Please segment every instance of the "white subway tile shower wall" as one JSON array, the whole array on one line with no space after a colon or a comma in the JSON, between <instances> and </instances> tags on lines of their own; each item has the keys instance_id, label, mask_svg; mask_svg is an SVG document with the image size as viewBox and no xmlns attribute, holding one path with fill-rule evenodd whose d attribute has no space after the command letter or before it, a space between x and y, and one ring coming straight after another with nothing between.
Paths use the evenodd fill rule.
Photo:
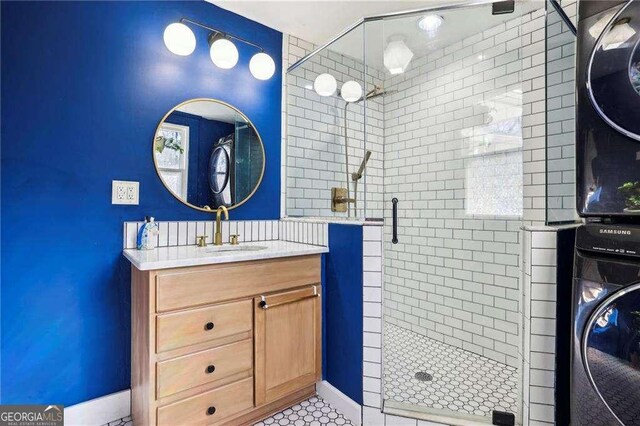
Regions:
<instances>
[{"instance_id":1,"label":"white subway tile shower wall","mask_svg":"<svg viewBox=\"0 0 640 426\"><path fill-rule=\"evenodd\" d=\"M238 234L240 242L249 242L278 240L325 246L328 246L328 227L326 223L313 223L293 221L258 220L254 221L222 221L222 238L225 243L229 241L230 235ZM164 221L159 223L159 233L156 247L195 245L197 236L204 235L208 244L212 244L215 227L215 221ZM124 222L123 239L123 248L128 249L136 248L136 240L137 234L143 222Z\"/></svg>"},{"instance_id":2,"label":"white subway tile shower wall","mask_svg":"<svg viewBox=\"0 0 640 426\"><path fill-rule=\"evenodd\" d=\"M553 228L538 231L522 230L523 248L522 270L524 286L521 314L523 323L523 346L522 350L523 374L523 424L554 424L555 341L556 301L556 250L557 234Z\"/></svg>"},{"instance_id":3,"label":"white subway tile shower wall","mask_svg":"<svg viewBox=\"0 0 640 426\"><path fill-rule=\"evenodd\" d=\"M537 30L542 31L542 49L544 49L544 12L540 11L513 20L418 59L407 73L384 82L388 89L397 93L385 98L385 192L399 198L399 244L391 244L391 209L385 211L385 321L511 366L519 366L518 348L520 344L518 307L520 298L519 277L519 230L523 219L518 216L474 216L469 214L469 191L488 195L510 181L516 184L506 192L504 200L514 200L514 205L496 213L527 213L520 204L523 196L522 167L523 151L531 142L524 130L521 139L505 150L499 146L488 150L477 144L474 136L486 134L486 107L505 108L497 103L510 103L517 109L521 104L523 116L532 109L525 103L536 77L544 80L544 64L532 69L530 41ZM492 168L500 159L502 178L477 188L468 188L468 169L479 158L493 158ZM481 211L486 212L492 205L481 205ZM524 197L529 195L525 176ZM544 100L544 82L539 90ZM523 92L520 102L518 90Z\"/></svg>"},{"instance_id":4,"label":"white subway tile shower wall","mask_svg":"<svg viewBox=\"0 0 640 426\"><path fill-rule=\"evenodd\" d=\"M286 75L285 88L287 101L286 128L286 212L288 216L346 216L346 213L331 213L331 187L346 187L344 141L344 123L345 101L338 95L322 98L312 88L314 80L319 74L330 73L338 80L338 88L347 80L355 80L361 84L365 93L375 85L382 86L381 73L369 67L365 78L363 62L331 51L326 50L313 57L300 67ZM373 152L367 167L365 177L358 182L358 217L365 217L364 206L365 182L367 195L366 204L368 217L382 217L383 163L382 129L383 121L383 99L380 97L366 102L366 149ZM349 146L349 173L356 172L363 158L365 147L365 131L364 102L348 104L347 119ZM285 38L288 42L286 63L291 64L313 50L316 46L290 35ZM349 186L351 193L354 187L350 181Z\"/></svg>"},{"instance_id":5,"label":"white subway tile shower wall","mask_svg":"<svg viewBox=\"0 0 640 426\"><path fill-rule=\"evenodd\" d=\"M547 117L547 199L547 219L551 222L575 221L579 219L576 212L575 184L575 38L554 8L549 8L547 28L547 97L546 101ZM577 13L577 0L563 0L561 6L574 23ZM538 110L545 107L540 99L534 106Z\"/></svg>"},{"instance_id":6,"label":"white subway tile shower wall","mask_svg":"<svg viewBox=\"0 0 640 426\"><path fill-rule=\"evenodd\" d=\"M363 424L381 424L367 421L367 407L375 408L378 412L382 407L382 283L383 276L382 267L383 258L382 253L382 226L366 225L363 229L363 314L363 403L365 407L363 414L364 418Z\"/></svg>"}]
</instances>

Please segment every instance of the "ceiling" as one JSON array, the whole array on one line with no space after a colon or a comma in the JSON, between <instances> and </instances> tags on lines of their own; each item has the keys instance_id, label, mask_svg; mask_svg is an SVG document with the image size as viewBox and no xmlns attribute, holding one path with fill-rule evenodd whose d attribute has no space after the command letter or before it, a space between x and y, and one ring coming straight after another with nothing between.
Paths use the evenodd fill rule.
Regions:
<instances>
[{"instance_id":1,"label":"ceiling","mask_svg":"<svg viewBox=\"0 0 640 426\"><path fill-rule=\"evenodd\" d=\"M389 13L436 7L462 3L456 0L396 1L357 0L353 1L312 0L308 1L254 0L207 0L212 3L287 34L295 36L318 45L327 42L352 24L364 17ZM361 60L363 59L363 42L366 41L366 61L368 65L383 70L383 50L390 39L403 39L417 58L435 49L444 47L536 9L544 8L544 0L517 0L514 13L502 15L492 15L490 4L440 11L436 13L445 19L436 37L429 38L417 27L417 21L423 14L380 20L367 23L366 40L362 40L366 33L360 28L355 29L331 45L330 50Z\"/></svg>"},{"instance_id":2,"label":"ceiling","mask_svg":"<svg viewBox=\"0 0 640 426\"><path fill-rule=\"evenodd\" d=\"M499 25L504 22L512 21L529 12L544 7L544 2L538 0L516 1L514 13L499 15L492 15L492 4L479 5L438 11L434 13L444 19L436 35L430 37L418 27L418 22L424 13L369 22L365 31L355 30L333 43L329 48L334 51L361 60L363 59L363 37L366 37L366 61L368 65L381 70L384 69L383 58L385 47L389 41L399 39L404 41L416 58L423 56L434 50L445 47Z\"/></svg>"},{"instance_id":3,"label":"ceiling","mask_svg":"<svg viewBox=\"0 0 640 426\"><path fill-rule=\"evenodd\" d=\"M206 0L211 3L287 34L293 35L315 44L322 44L330 39L364 16L369 16L393 12L409 10L459 2L454 0L424 0L420 1L398 0L393 1L383 0L350 0L301 1L291 0L287 1L277 0Z\"/></svg>"}]
</instances>

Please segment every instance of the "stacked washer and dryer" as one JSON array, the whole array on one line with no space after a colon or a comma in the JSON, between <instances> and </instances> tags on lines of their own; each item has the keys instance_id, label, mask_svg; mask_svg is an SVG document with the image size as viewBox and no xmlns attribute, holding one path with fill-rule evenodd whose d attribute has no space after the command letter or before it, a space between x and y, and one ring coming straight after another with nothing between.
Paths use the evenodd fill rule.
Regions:
<instances>
[{"instance_id":1,"label":"stacked washer and dryer","mask_svg":"<svg viewBox=\"0 0 640 426\"><path fill-rule=\"evenodd\" d=\"M640 425L640 45L640 0L624 1L600 1L580 0L578 10L576 143L577 171L577 210L586 223L577 229L574 263L570 414L572 425Z\"/></svg>"}]
</instances>

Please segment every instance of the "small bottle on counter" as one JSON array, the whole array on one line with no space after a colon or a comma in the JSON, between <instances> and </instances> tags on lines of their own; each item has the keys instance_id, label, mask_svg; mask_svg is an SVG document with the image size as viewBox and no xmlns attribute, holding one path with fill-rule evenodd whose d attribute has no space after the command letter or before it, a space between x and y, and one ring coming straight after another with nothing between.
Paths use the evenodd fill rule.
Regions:
<instances>
[{"instance_id":1,"label":"small bottle on counter","mask_svg":"<svg viewBox=\"0 0 640 426\"><path fill-rule=\"evenodd\" d=\"M137 250L150 250L156 248L157 237L159 233L158 224L154 221L154 217L145 216L145 223L141 227L138 233L137 238Z\"/></svg>"}]
</instances>

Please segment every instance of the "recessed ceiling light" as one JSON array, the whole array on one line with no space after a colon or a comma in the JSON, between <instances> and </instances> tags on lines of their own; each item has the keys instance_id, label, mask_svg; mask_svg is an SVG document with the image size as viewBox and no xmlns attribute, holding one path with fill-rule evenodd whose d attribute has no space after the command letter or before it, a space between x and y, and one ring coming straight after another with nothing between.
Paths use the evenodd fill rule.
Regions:
<instances>
[{"instance_id":1,"label":"recessed ceiling light","mask_svg":"<svg viewBox=\"0 0 640 426\"><path fill-rule=\"evenodd\" d=\"M418 27L428 35L431 37L435 36L438 30L443 22L443 17L436 15L426 15L419 19L418 23Z\"/></svg>"}]
</instances>

